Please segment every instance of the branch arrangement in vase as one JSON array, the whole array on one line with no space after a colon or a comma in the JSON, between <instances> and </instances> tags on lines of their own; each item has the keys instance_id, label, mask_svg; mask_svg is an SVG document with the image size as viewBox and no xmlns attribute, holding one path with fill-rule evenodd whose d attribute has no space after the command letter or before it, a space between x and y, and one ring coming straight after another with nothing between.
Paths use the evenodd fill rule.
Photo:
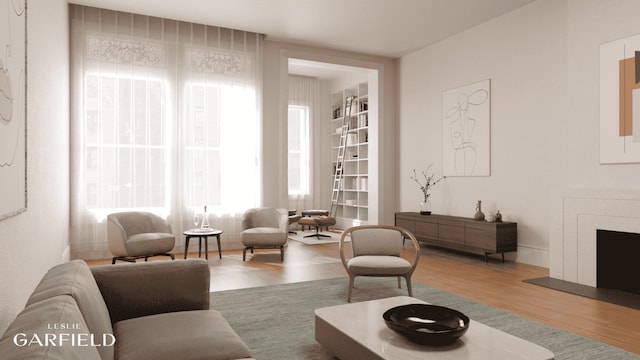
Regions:
<instances>
[{"instance_id":1,"label":"branch arrangement in vase","mask_svg":"<svg viewBox=\"0 0 640 360\"><path fill-rule=\"evenodd\" d=\"M430 164L425 171L422 171L422 178L419 179L415 169L413 170L413 174L410 179L414 180L418 185L423 194L425 203L427 202L430 195L430 189L434 186L441 181L447 177L443 176L438 178L435 177L435 173L430 173L430 170L433 165L434 164Z\"/></svg>"}]
</instances>

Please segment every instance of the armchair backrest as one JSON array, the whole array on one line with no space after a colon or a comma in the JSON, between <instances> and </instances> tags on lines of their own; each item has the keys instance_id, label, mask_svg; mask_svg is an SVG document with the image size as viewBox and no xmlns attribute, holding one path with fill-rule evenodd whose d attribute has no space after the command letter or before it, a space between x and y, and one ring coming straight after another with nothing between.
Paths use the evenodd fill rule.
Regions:
<instances>
[{"instance_id":1,"label":"armchair backrest","mask_svg":"<svg viewBox=\"0 0 640 360\"><path fill-rule=\"evenodd\" d=\"M121 212L108 215L108 219L109 225L114 225L124 231L127 237L138 234L145 233L171 233L171 227L164 219L152 213L139 211L132 211L130 212Z\"/></svg>"},{"instance_id":2,"label":"armchair backrest","mask_svg":"<svg viewBox=\"0 0 640 360\"><path fill-rule=\"evenodd\" d=\"M263 227L279 228L282 232L288 232L288 210L279 208L253 208L248 210L243 214L241 227L243 231L250 228Z\"/></svg>"},{"instance_id":3,"label":"armchair backrest","mask_svg":"<svg viewBox=\"0 0 640 360\"><path fill-rule=\"evenodd\" d=\"M397 230L388 228L367 227L351 230L351 242L354 256L375 255L400 256L403 244L403 237L401 232Z\"/></svg>"}]
</instances>

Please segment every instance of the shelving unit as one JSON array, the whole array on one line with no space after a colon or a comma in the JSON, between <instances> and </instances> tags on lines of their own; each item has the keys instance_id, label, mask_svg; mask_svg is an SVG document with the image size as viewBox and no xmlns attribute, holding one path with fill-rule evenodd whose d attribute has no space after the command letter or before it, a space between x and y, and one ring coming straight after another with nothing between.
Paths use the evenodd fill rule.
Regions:
<instances>
[{"instance_id":1,"label":"shelving unit","mask_svg":"<svg viewBox=\"0 0 640 360\"><path fill-rule=\"evenodd\" d=\"M332 174L334 173L337 165L338 150L344 113L349 114L348 125L348 130L343 168L343 178L338 199L338 204L335 216L338 221L343 220L350 224L359 224L366 223L369 219L369 112L368 83L364 82L331 94L332 115L331 124L331 156L333 169ZM350 112L345 107L345 98L354 96Z\"/></svg>"}]
</instances>

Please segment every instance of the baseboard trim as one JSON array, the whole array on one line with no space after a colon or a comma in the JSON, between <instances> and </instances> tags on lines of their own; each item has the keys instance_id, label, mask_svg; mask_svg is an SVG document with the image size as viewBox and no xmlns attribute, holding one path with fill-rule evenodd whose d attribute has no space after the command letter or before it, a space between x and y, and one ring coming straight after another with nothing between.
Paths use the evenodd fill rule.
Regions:
<instances>
[{"instance_id":1,"label":"baseboard trim","mask_svg":"<svg viewBox=\"0 0 640 360\"><path fill-rule=\"evenodd\" d=\"M549 249L538 248L525 245L518 245L518 249L516 255L515 261L521 263L547 268L549 268Z\"/></svg>"}]
</instances>

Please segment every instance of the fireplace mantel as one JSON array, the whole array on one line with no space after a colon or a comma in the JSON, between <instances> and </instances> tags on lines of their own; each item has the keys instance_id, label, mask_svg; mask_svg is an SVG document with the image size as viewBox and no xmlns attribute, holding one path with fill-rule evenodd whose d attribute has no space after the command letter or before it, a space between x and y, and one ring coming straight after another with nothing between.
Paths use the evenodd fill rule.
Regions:
<instances>
[{"instance_id":1,"label":"fireplace mantel","mask_svg":"<svg viewBox=\"0 0 640 360\"><path fill-rule=\"evenodd\" d=\"M596 233L598 229L628 232L640 233L640 191L589 189L564 189L553 196L554 202L550 213L551 217L550 230L550 277L593 287L597 286L597 264Z\"/></svg>"}]
</instances>

